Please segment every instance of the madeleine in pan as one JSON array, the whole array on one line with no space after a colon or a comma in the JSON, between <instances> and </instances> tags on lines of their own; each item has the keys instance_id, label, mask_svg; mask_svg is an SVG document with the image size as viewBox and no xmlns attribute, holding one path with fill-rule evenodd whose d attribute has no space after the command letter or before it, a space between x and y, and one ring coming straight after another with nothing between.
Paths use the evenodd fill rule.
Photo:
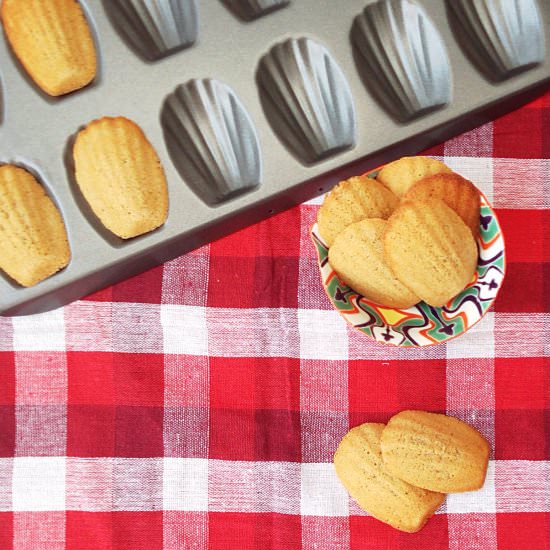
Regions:
<instances>
[{"instance_id":1,"label":"madeleine in pan","mask_svg":"<svg viewBox=\"0 0 550 550\"><path fill-rule=\"evenodd\" d=\"M351 325L381 343L404 347L419 347L443 343L464 333L482 319L494 302L501 287L505 274L505 251L504 240L497 216L483 194L479 191L479 223L478 234L470 229L458 213L438 198L421 199L422 209L405 197L386 223L376 222L379 231L371 231L370 235L383 240L384 255L377 254L377 265L373 260L372 250L379 249L380 245L354 243L356 267L351 270L342 269L342 241L348 241L348 248L345 254L350 255L349 243L370 234L357 225L353 233L336 237L337 251L331 251L317 223L310 232L316 248L323 287L333 305ZM387 252L386 247L392 246L396 228L404 227L401 219L409 210L423 223L414 234L415 241L399 241L400 250ZM425 286L407 278L412 276L413 271L434 279L438 286L437 291L425 293ZM393 276L384 287L390 294L381 293L380 281L372 281L378 276L387 276L387 267ZM448 296L441 281L434 278L435 272L452 278ZM425 217L425 205L441 207L441 214ZM443 230L448 232L450 221L458 233L446 238ZM448 265L460 266L461 272L457 278ZM367 174L366 184L376 178L380 171ZM404 260L398 265L400 254L404 254ZM363 277L363 284L357 284L358 277ZM438 231L438 223L447 226ZM477 253L471 249L476 243ZM370 258L361 258L368 252ZM403 285L397 287L395 279ZM402 268L406 259L407 269ZM411 219L405 215L407 224ZM411 305L417 295L418 301ZM331 263L331 256L337 260Z\"/></svg>"}]
</instances>

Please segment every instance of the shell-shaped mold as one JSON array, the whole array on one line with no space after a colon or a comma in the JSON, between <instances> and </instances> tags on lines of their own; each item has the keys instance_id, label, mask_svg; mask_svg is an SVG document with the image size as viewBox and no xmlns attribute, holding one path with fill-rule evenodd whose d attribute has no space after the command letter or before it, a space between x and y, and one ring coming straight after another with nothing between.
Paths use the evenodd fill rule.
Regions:
<instances>
[{"instance_id":1,"label":"shell-shaped mold","mask_svg":"<svg viewBox=\"0 0 550 550\"><path fill-rule=\"evenodd\" d=\"M543 61L545 56L545 42L543 26L537 0L447 0L451 20L458 40L466 52L483 73L495 80L504 80Z\"/></svg>"},{"instance_id":2,"label":"shell-shaped mold","mask_svg":"<svg viewBox=\"0 0 550 550\"><path fill-rule=\"evenodd\" d=\"M347 80L339 67L325 47L307 38L298 38L285 41L276 45L261 59L257 74L261 98L266 115L278 136L303 163L310 164L336 154L355 145L356 135L356 118L353 100Z\"/></svg>"},{"instance_id":3,"label":"shell-shaped mold","mask_svg":"<svg viewBox=\"0 0 550 550\"><path fill-rule=\"evenodd\" d=\"M143 57L153 61L167 56L191 45L196 41L198 32L198 14L195 0L104 0L104 5L114 25L131 46Z\"/></svg>"},{"instance_id":4,"label":"shell-shaped mold","mask_svg":"<svg viewBox=\"0 0 550 550\"><path fill-rule=\"evenodd\" d=\"M234 12L239 18L249 21L257 18L272 12L286 6L290 3L290 0L222 0L230 10Z\"/></svg>"},{"instance_id":5,"label":"shell-shaped mold","mask_svg":"<svg viewBox=\"0 0 550 550\"><path fill-rule=\"evenodd\" d=\"M236 94L226 85L214 79L194 79L180 86L166 99L161 116L162 124L168 149L172 159L181 176L196 193L208 204L216 204L256 187L261 183L262 168L260 147L255 128L249 115Z\"/></svg>"},{"instance_id":6,"label":"shell-shaped mold","mask_svg":"<svg viewBox=\"0 0 550 550\"><path fill-rule=\"evenodd\" d=\"M401 120L407 120L444 106L451 100L451 77L449 59L442 38L423 8L411 0L381 0L368 5L360 15L356 17L352 30L352 40L358 54L356 58L358 67L366 85L377 99L392 115Z\"/></svg>"}]
</instances>

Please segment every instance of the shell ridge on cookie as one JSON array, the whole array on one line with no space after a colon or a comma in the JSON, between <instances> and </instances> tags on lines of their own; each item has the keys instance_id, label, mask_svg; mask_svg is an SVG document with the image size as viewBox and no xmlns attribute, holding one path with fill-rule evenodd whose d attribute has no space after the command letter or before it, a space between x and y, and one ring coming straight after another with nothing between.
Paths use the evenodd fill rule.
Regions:
<instances>
[{"instance_id":1,"label":"shell ridge on cookie","mask_svg":"<svg viewBox=\"0 0 550 550\"><path fill-rule=\"evenodd\" d=\"M0 227L1 243L0 268L8 277L24 287L33 286L50 277L68 265L71 259L71 251L63 215L41 180L25 167L13 164L2 164L0 168Z\"/></svg>"},{"instance_id":2,"label":"shell ridge on cookie","mask_svg":"<svg viewBox=\"0 0 550 550\"><path fill-rule=\"evenodd\" d=\"M75 179L82 194L92 211L104 227L121 239L130 239L154 231L165 223L168 213L168 191L164 170L156 151L141 128L133 121L124 117L104 117L90 123L78 133L73 148Z\"/></svg>"},{"instance_id":3,"label":"shell ridge on cookie","mask_svg":"<svg viewBox=\"0 0 550 550\"><path fill-rule=\"evenodd\" d=\"M383 461L381 446L381 438L384 428L384 424L366 423L351 429L342 439L334 455L334 463L336 474L348 492L361 508L377 519L403 531L414 532L420 530L429 518L443 502L445 495L413 486L389 473Z\"/></svg>"},{"instance_id":4,"label":"shell ridge on cookie","mask_svg":"<svg viewBox=\"0 0 550 550\"><path fill-rule=\"evenodd\" d=\"M81 89L89 85L96 78L98 62L92 22L83 8L82 4L74 0L59 0L55 2L35 2L28 0L3 0L0 10L5 33L13 53L28 76L40 90L53 97L59 97Z\"/></svg>"}]
</instances>

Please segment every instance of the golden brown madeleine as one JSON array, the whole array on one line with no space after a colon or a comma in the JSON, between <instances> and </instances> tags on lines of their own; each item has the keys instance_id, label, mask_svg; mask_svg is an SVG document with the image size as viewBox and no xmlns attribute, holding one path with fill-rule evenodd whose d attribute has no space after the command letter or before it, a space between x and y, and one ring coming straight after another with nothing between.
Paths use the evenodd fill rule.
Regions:
<instances>
[{"instance_id":1,"label":"golden brown madeleine","mask_svg":"<svg viewBox=\"0 0 550 550\"><path fill-rule=\"evenodd\" d=\"M418 532L446 498L444 494L428 491L411 485L391 475L386 469L382 459L380 440L384 428L384 424L366 423L350 430L344 437L339 445L334 457L334 463L337 475L344 486L360 507L379 520L399 530L411 533Z\"/></svg>"},{"instance_id":2,"label":"golden brown madeleine","mask_svg":"<svg viewBox=\"0 0 550 550\"><path fill-rule=\"evenodd\" d=\"M414 184L404 195L402 200L423 200L433 198L441 199L451 208L456 212L470 229L475 239L479 236L480 212L480 194L478 190L472 182L455 173L439 173L424 178Z\"/></svg>"},{"instance_id":3,"label":"golden brown madeleine","mask_svg":"<svg viewBox=\"0 0 550 550\"><path fill-rule=\"evenodd\" d=\"M458 215L440 199L430 199L422 201L411 201L403 202L389 219L383 236L385 258L392 271L399 280L429 305L437 307L442 306L454 297L471 281L477 267L478 251L476 243L470 230Z\"/></svg>"},{"instance_id":4,"label":"golden brown madeleine","mask_svg":"<svg viewBox=\"0 0 550 550\"><path fill-rule=\"evenodd\" d=\"M8 39L14 52L31 77L42 90L52 96L59 96L82 88L91 82L95 77L97 69L97 60L94 42L86 18L80 5L76 0L3 0L1 8L2 21Z\"/></svg>"},{"instance_id":5,"label":"golden brown madeleine","mask_svg":"<svg viewBox=\"0 0 550 550\"><path fill-rule=\"evenodd\" d=\"M92 122L78 134L74 146L75 176L83 195L96 215L107 229L125 240L152 231L165 223L168 211L168 190L164 172L156 152L139 126L130 120L123 117L112 118L106 117Z\"/></svg>"},{"instance_id":6,"label":"golden brown madeleine","mask_svg":"<svg viewBox=\"0 0 550 550\"><path fill-rule=\"evenodd\" d=\"M12 165L1 165L0 170L0 268L22 286L29 287L38 283L67 266L71 255L64 223L60 213L41 185L32 174L22 168Z\"/></svg>"},{"instance_id":7,"label":"golden brown madeleine","mask_svg":"<svg viewBox=\"0 0 550 550\"><path fill-rule=\"evenodd\" d=\"M491 446L479 432L467 424L453 417L421 411L403 411L391 418L382 434L381 440L382 456L387 470L396 476L416 486L439 492L462 492L480 489L484 485Z\"/></svg>"},{"instance_id":8,"label":"golden brown madeleine","mask_svg":"<svg viewBox=\"0 0 550 550\"><path fill-rule=\"evenodd\" d=\"M394 192L394 194L401 198L409 189L413 184L427 176L439 173L452 173L452 170L443 163L432 158L421 156L414 156L412 157L403 157L386 165L381 169L376 177L377 180L385 185Z\"/></svg>"},{"instance_id":9,"label":"golden brown madeleine","mask_svg":"<svg viewBox=\"0 0 550 550\"><path fill-rule=\"evenodd\" d=\"M397 279L385 261L382 239L387 222L381 219L366 219L347 226L338 236L329 250L329 263L342 281L364 297L386 307L399 308L408 308L421 300Z\"/></svg>"},{"instance_id":10,"label":"golden brown madeleine","mask_svg":"<svg viewBox=\"0 0 550 550\"><path fill-rule=\"evenodd\" d=\"M388 218L400 202L395 195L383 185L372 179L365 176L357 176L341 182L327 195L318 213L318 229L326 244L330 247L339 233L348 225L366 218L379 218L384 219Z\"/></svg>"}]
</instances>

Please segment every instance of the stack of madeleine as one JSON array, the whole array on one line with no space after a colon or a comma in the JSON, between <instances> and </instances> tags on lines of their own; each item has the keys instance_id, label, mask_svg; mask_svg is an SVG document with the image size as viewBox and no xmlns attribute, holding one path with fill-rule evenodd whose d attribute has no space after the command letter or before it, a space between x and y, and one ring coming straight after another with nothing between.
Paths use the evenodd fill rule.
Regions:
<instances>
[{"instance_id":1,"label":"stack of madeleine","mask_svg":"<svg viewBox=\"0 0 550 550\"><path fill-rule=\"evenodd\" d=\"M459 493L481 489L485 481L491 448L487 440L475 429L457 418L424 411L406 410L394 415L386 425L378 423L365 423L350 430L343 438L334 454L334 463L337 476L350 495L360 507L379 520L401 531L413 533L421 529L444 501L447 493Z\"/></svg>"},{"instance_id":2,"label":"stack of madeleine","mask_svg":"<svg viewBox=\"0 0 550 550\"><path fill-rule=\"evenodd\" d=\"M477 239L479 235L480 193L473 183L454 172L443 163L431 158L419 156L402 158L383 167L374 179L364 176L354 177L340 183L328 194L318 213L318 230L329 249L329 262L341 281L370 301L391 308L406 309L422 301L436 308L445 305L467 286L476 271L478 259Z\"/></svg>"}]
</instances>

